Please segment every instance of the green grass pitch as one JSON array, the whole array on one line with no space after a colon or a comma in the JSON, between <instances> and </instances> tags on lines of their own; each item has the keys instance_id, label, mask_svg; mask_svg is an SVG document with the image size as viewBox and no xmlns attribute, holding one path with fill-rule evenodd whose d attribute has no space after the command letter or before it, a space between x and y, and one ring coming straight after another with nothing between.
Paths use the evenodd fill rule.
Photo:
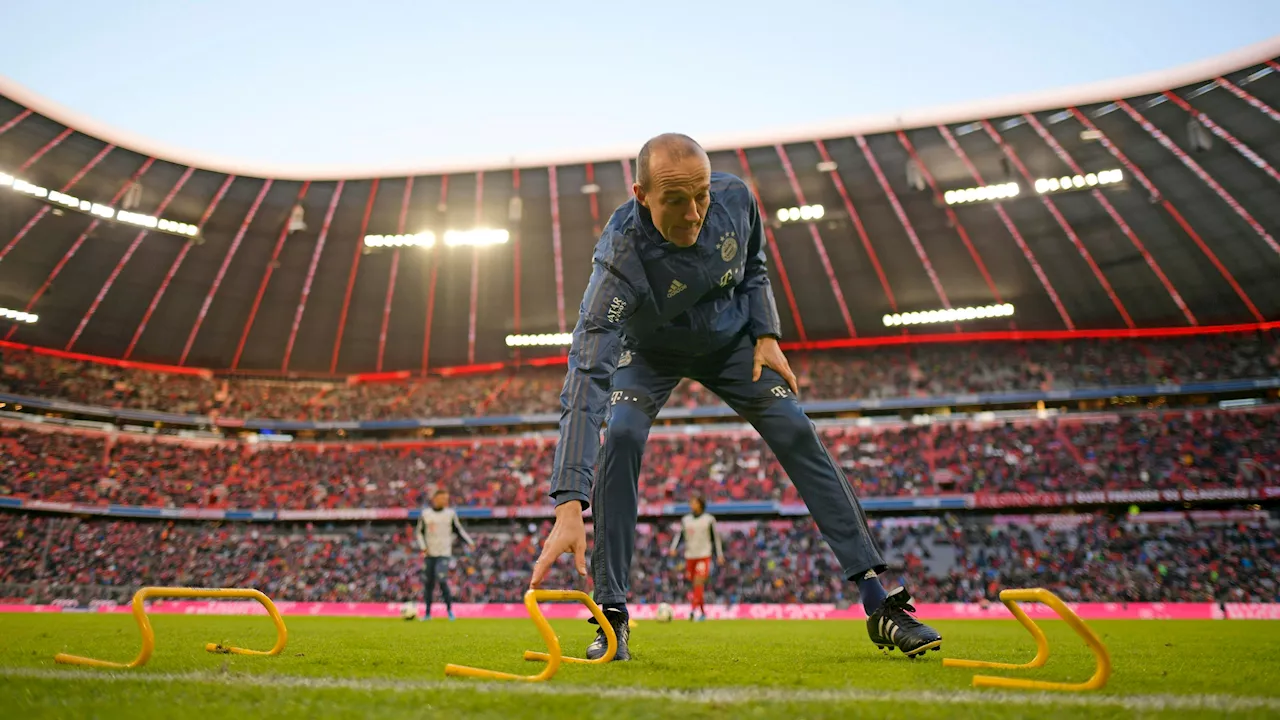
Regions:
<instances>
[{"instance_id":1,"label":"green grass pitch","mask_svg":"<svg viewBox=\"0 0 1280 720\"><path fill-rule=\"evenodd\" d=\"M134 671L107 671L55 665L57 651L127 662L141 644L132 617L125 614L0 614L0 706L7 717L224 717L441 717L631 718L1018 717L1280 717L1280 622L1111 621L1091 623L1111 649L1115 671L1108 688L1094 693L1027 693L971 689L971 671L941 667L944 656L1024 662L1035 652L1027 633L1013 621L966 621L937 623L946 640L941 651L915 661L875 650L859 622L752 621L640 623L632 636L633 661L604 667L564 666L553 680L542 684L482 682L443 676L448 661L532 675L539 667L520 658L524 649L540 649L534 625L527 621L406 621L286 617L291 637L285 653L275 658L214 655L203 651L206 641L266 649L274 642L274 630L266 617L153 616L157 648L149 665ZM1012 672L1030 678L1081 682L1092 673L1092 655L1061 621L1042 622L1054 650L1045 669ZM581 621L555 624L567 653L581 654L594 629Z\"/></svg>"}]
</instances>

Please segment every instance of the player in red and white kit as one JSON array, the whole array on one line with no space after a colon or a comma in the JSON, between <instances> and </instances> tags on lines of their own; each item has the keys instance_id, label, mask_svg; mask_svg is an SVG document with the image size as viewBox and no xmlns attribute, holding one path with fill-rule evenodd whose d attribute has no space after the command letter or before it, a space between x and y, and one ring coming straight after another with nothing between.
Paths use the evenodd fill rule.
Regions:
<instances>
[{"instance_id":1,"label":"player in red and white kit","mask_svg":"<svg viewBox=\"0 0 1280 720\"><path fill-rule=\"evenodd\" d=\"M721 539L715 525L715 517L705 511L705 499L695 496L690 502L692 512L683 517L673 539L669 554L674 557L683 535L685 542L686 580L692 584L689 600L691 605L690 620L705 620L704 589L709 575L713 549L717 563L722 565L724 561Z\"/></svg>"}]
</instances>

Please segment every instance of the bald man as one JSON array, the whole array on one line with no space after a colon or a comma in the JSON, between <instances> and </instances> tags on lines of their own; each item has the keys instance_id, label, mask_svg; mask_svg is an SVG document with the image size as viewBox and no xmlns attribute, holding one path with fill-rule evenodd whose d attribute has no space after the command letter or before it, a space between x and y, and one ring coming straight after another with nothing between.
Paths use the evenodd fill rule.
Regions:
<instances>
[{"instance_id":1,"label":"bald man","mask_svg":"<svg viewBox=\"0 0 1280 720\"><path fill-rule=\"evenodd\" d=\"M592 503L596 537L591 561L596 598L619 639L616 660L630 660L627 600L638 510L638 477L650 426L682 378L697 380L752 424L771 448L799 492L841 566L843 577L858 586L872 642L883 649L897 648L912 657L941 646L940 634L917 621L905 587L887 594L876 575L886 568L862 509L842 471L832 459L798 401L796 379L779 347L780 323L766 268L764 225L753 193L739 177L711 171L708 157L698 143L685 135L667 134L650 139L639 152L634 197L614 212L594 252L592 273L574 332L561 403L560 437L550 486L557 519L534 569L530 585L537 588L558 556L573 552L578 573L586 575L584 510ZM586 652L591 659L607 651L602 629ZM607 414L607 430L600 454L600 427Z\"/></svg>"}]
</instances>

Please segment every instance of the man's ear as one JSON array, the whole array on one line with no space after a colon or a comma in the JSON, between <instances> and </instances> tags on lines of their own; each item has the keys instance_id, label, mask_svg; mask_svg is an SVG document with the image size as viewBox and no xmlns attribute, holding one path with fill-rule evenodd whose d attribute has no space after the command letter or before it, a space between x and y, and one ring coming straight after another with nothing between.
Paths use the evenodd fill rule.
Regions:
<instances>
[{"instance_id":1,"label":"man's ear","mask_svg":"<svg viewBox=\"0 0 1280 720\"><path fill-rule=\"evenodd\" d=\"M634 183L632 189L635 196L640 205L648 208L647 197L645 192L639 183Z\"/></svg>"}]
</instances>

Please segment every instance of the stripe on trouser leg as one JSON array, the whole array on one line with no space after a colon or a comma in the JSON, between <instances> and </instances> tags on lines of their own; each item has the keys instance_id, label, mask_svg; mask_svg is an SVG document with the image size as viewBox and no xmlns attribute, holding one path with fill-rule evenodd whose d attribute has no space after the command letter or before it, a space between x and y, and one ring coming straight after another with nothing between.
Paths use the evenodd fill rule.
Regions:
<instances>
[{"instance_id":1,"label":"stripe on trouser leg","mask_svg":"<svg viewBox=\"0 0 1280 720\"><path fill-rule=\"evenodd\" d=\"M599 595L603 588L606 592L608 587L606 551L602 542L605 530L605 510L606 506L604 486L605 484L600 476L605 464L605 457L607 442L607 437L597 454L597 475L593 492L593 540L592 557L593 599L600 601Z\"/></svg>"},{"instance_id":2,"label":"stripe on trouser leg","mask_svg":"<svg viewBox=\"0 0 1280 720\"><path fill-rule=\"evenodd\" d=\"M768 406L746 406L748 418L773 450L797 489L840 564L843 578L850 579L858 577L869 569L880 570L884 567L884 557L870 534L865 515L844 473L836 464L814 425L794 398L786 397L772 402L765 398Z\"/></svg>"},{"instance_id":3,"label":"stripe on trouser leg","mask_svg":"<svg viewBox=\"0 0 1280 720\"><path fill-rule=\"evenodd\" d=\"M870 534L868 523L865 512L854 494L850 483L847 477L835 462L825 444L819 435L818 441L826 460L851 507L861 523L867 530L863 537L875 556L880 556L881 564L884 564L883 554L875 544L874 538ZM846 579L852 580L864 571L860 569L855 569L850 572ZM810 420L812 430L816 435L817 431ZM874 566L871 570L875 570Z\"/></svg>"},{"instance_id":4,"label":"stripe on trouser leg","mask_svg":"<svg viewBox=\"0 0 1280 720\"><path fill-rule=\"evenodd\" d=\"M591 571L596 582L595 595L598 603L625 602L630 587L630 569L634 551L639 499L638 482L649 431L656 411L650 396L643 390L622 389L611 391L608 430L599 456L594 495L596 504L593 516L596 520L593 560L599 563ZM614 508L613 499L623 503Z\"/></svg>"}]
</instances>

